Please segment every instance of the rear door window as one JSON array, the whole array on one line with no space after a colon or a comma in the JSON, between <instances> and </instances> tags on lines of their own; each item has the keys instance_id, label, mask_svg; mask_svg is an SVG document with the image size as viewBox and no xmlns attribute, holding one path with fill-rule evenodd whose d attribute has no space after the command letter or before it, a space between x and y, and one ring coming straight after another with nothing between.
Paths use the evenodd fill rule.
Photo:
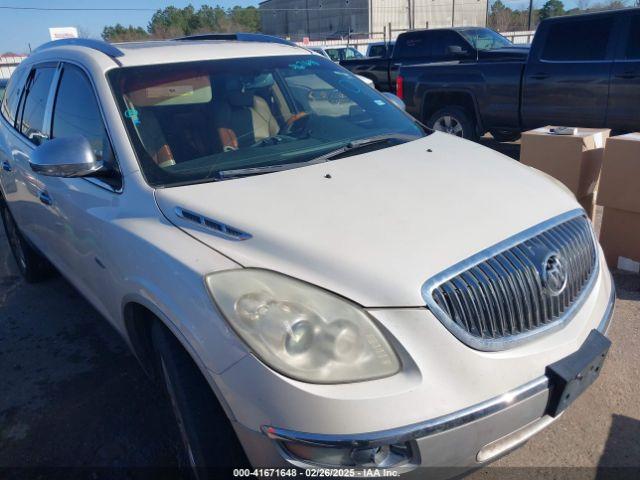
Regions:
<instances>
[{"instance_id":1,"label":"rear door window","mask_svg":"<svg viewBox=\"0 0 640 480\"><path fill-rule=\"evenodd\" d=\"M39 67L32 71L24 96L20 126L20 131L24 135L33 143L38 145L48 138L48 132L45 131L45 112L53 78L56 70L54 67Z\"/></svg>"},{"instance_id":2,"label":"rear door window","mask_svg":"<svg viewBox=\"0 0 640 480\"><path fill-rule=\"evenodd\" d=\"M2 103L2 114L7 121L13 125L15 125L16 116L21 95L24 87L25 77L29 71L27 67L22 69L19 69L14 72L9 81Z\"/></svg>"},{"instance_id":3,"label":"rear door window","mask_svg":"<svg viewBox=\"0 0 640 480\"><path fill-rule=\"evenodd\" d=\"M609 42L613 28L613 17L606 17L583 20L578 20L558 22L553 23L549 28L541 56L542 60L557 61L599 61L606 60Z\"/></svg>"},{"instance_id":4,"label":"rear door window","mask_svg":"<svg viewBox=\"0 0 640 480\"><path fill-rule=\"evenodd\" d=\"M628 37L625 50L625 58L627 59L640 60L640 15L634 15L630 20L630 25Z\"/></svg>"},{"instance_id":5,"label":"rear door window","mask_svg":"<svg viewBox=\"0 0 640 480\"><path fill-rule=\"evenodd\" d=\"M433 34L427 35L422 33L419 35L405 35L401 44L400 44L395 48L399 48L398 57L405 58L431 57L431 43Z\"/></svg>"},{"instance_id":6,"label":"rear door window","mask_svg":"<svg viewBox=\"0 0 640 480\"><path fill-rule=\"evenodd\" d=\"M383 45L374 45L376 46L371 46L369 50L369 56L372 57L384 57L386 54L386 47Z\"/></svg>"}]
</instances>

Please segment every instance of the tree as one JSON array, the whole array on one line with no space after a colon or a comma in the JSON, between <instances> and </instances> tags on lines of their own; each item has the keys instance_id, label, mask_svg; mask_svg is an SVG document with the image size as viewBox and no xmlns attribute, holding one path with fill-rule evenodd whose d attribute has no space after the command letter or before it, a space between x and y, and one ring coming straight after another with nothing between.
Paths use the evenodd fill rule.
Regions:
<instances>
[{"instance_id":1,"label":"tree","mask_svg":"<svg viewBox=\"0 0 640 480\"><path fill-rule=\"evenodd\" d=\"M498 31L506 31L510 29L512 24L513 14L514 12L501 1L503 0L496 0L491 7L489 18L490 23L493 28Z\"/></svg>"},{"instance_id":2,"label":"tree","mask_svg":"<svg viewBox=\"0 0 640 480\"><path fill-rule=\"evenodd\" d=\"M114 42L118 42L137 41L147 39L149 38L149 34L141 27L135 27L131 25L125 27L119 23L114 26L105 26L102 33L102 37L105 41Z\"/></svg>"},{"instance_id":3,"label":"tree","mask_svg":"<svg viewBox=\"0 0 640 480\"><path fill-rule=\"evenodd\" d=\"M147 29L149 33L155 36L163 38L174 36L190 35L199 30L202 25L198 14L197 16L193 5L182 8L178 8L171 6L156 11L149 22Z\"/></svg>"},{"instance_id":4,"label":"tree","mask_svg":"<svg viewBox=\"0 0 640 480\"><path fill-rule=\"evenodd\" d=\"M611 0L605 5L605 9L610 10L615 10L625 8L628 6L622 1L620 0Z\"/></svg>"},{"instance_id":5,"label":"tree","mask_svg":"<svg viewBox=\"0 0 640 480\"><path fill-rule=\"evenodd\" d=\"M259 12L256 8L251 6L245 8L238 6L229 9L225 9L219 5L214 6L204 5L197 10L190 5L183 8L179 8L172 6L157 10L151 17L146 30L141 27L125 27L119 24L105 27L102 36L106 41L129 41L150 38L158 39L173 38L188 35L211 32L234 32L238 31L253 32L260 30L260 17Z\"/></svg>"},{"instance_id":6,"label":"tree","mask_svg":"<svg viewBox=\"0 0 640 480\"><path fill-rule=\"evenodd\" d=\"M578 9L581 11L585 11L588 10L591 4L591 0L577 0L576 4Z\"/></svg>"},{"instance_id":7,"label":"tree","mask_svg":"<svg viewBox=\"0 0 640 480\"><path fill-rule=\"evenodd\" d=\"M561 0L547 0L547 1L540 10L539 16L541 20L565 14L564 5Z\"/></svg>"},{"instance_id":8,"label":"tree","mask_svg":"<svg viewBox=\"0 0 640 480\"><path fill-rule=\"evenodd\" d=\"M244 8L235 5L230 11L230 17L232 22L240 27L243 31L252 32L260 31L260 15L258 9L252 6Z\"/></svg>"}]
</instances>

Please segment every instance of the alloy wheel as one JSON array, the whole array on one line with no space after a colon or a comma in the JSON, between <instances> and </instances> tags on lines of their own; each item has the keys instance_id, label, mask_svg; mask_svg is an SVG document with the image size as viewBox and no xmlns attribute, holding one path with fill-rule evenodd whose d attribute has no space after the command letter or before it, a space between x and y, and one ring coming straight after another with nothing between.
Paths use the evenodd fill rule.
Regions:
<instances>
[{"instance_id":1,"label":"alloy wheel","mask_svg":"<svg viewBox=\"0 0 640 480\"><path fill-rule=\"evenodd\" d=\"M450 134L460 137L464 137L464 131L461 123L454 117L450 115L444 115L436 120L433 126L434 130L435 130Z\"/></svg>"}]
</instances>

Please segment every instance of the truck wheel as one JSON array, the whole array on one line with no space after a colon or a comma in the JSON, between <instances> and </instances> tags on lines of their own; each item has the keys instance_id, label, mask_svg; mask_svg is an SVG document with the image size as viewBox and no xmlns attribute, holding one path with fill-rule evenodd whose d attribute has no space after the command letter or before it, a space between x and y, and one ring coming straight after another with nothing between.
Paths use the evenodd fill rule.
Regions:
<instances>
[{"instance_id":1,"label":"truck wheel","mask_svg":"<svg viewBox=\"0 0 640 480\"><path fill-rule=\"evenodd\" d=\"M20 231L11 213L5 203L0 200L0 210L8 242L20 273L25 280L29 283L35 283L46 279L51 276L53 269L50 263L29 244Z\"/></svg>"},{"instance_id":2,"label":"truck wheel","mask_svg":"<svg viewBox=\"0 0 640 480\"><path fill-rule=\"evenodd\" d=\"M439 131L467 139L472 140L477 140L477 135L475 123L470 115L463 108L457 107L446 107L437 111L427 120L426 125L433 130Z\"/></svg>"},{"instance_id":3,"label":"truck wheel","mask_svg":"<svg viewBox=\"0 0 640 480\"><path fill-rule=\"evenodd\" d=\"M519 139L521 135L519 132L515 132L494 130L490 132L495 141L501 142L511 142L515 141Z\"/></svg>"},{"instance_id":4,"label":"truck wheel","mask_svg":"<svg viewBox=\"0 0 640 480\"><path fill-rule=\"evenodd\" d=\"M160 321L152 324L151 337L155 353L159 377L172 406L185 449L186 459L195 479L225 477L229 468L248 468L249 463L233 429L225 413L206 380L188 353Z\"/></svg>"}]
</instances>

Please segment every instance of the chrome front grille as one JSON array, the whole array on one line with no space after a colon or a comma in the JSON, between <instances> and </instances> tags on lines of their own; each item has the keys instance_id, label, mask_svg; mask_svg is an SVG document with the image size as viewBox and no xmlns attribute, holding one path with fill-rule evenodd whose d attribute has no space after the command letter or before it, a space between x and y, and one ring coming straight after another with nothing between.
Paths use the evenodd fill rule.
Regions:
<instances>
[{"instance_id":1,"label":"chrome front grille","mask_svg":"<svg viewBox=\"0 0 640 480\"><path fill-rule=\"evenodd\" d=\"M589 221L582 211L574 211L551 220L519 234L466 260L428 281L423 285L423 295L428 306L446 327L463 342L474 348L490 351L506 349L549 330L560 327L570 319L590 289L598 267L597 250Z\"/></svg>"}]
</instances>

